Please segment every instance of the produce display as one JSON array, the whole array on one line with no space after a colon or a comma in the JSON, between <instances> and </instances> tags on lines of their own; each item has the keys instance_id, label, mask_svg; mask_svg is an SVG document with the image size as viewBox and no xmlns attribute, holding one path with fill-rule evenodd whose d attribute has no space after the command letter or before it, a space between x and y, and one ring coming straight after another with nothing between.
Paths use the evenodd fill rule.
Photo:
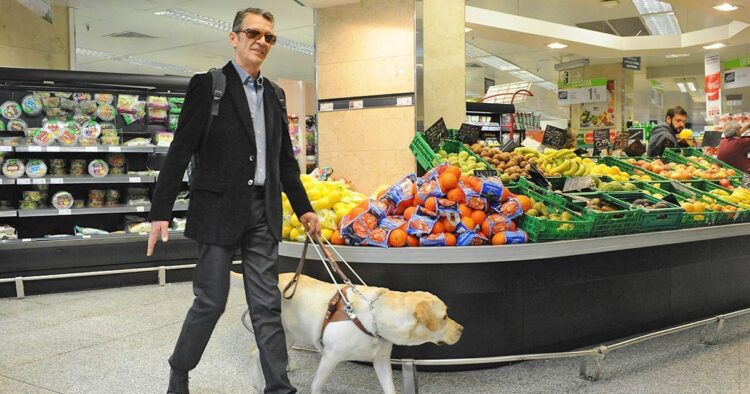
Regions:
<instances>
[{"instance_id":1,"label":"produce display","mask_svg":"<svg viewBox=\"0 0 750 394\"><path fill-rule=\"evenodd\" d=\"M548 177L571 176L585 176L591 174L591 167L580 157L575 154L572 149L560 149L558 150L546 148L542 154L536 150L528 148L516 148L516 152L523 154L528 159L533 159L539 169Z\"/></svg>"},{"instance_id":2,"label":"produce display","mask_svg":"<svg viewBox=\"0 0 750 394\"><path fill-rule=\"evenodd\" d=\"M529 149L527 148L519 148L512 152L502 152L499 147L490 147L482 141L467 147L473 152L478 155L489 163L493 165L494 169L501 173L501 179L505 182L515 181L522 177L528 176L532 164L536 163L536 159L531 159L527 157L522 153L522 149Z\"/></svg>"},{"instance_id":3,"label":"produce display","mask_svg":"<svg viewBox=\"0 0 750 394\"><path fill-rule=\"evenodd\" d=\"M489 169L487 165L480 161L478 162L476 158L465 151L463 151L456 153L448 153L444 150L439 150L437 154L441 162L446 162L452 165L459 167L462 175L469 175L473 174L474 170L485 170Z\"/></svg>"},{"instance_id":4,"label":"produce display","mask_svg":"<svg viewBox=\"0 0 750 394\"><path fill-rule=\"evenodd\" d=\"M638 166L662 176L670 179L681 180L689 180L695 178L711 180L720 180L724 181L726 185L730 184L728 178L737 175L735 170L731 169L726 169L716 164L712 164L701 158L694 157L687 159L707 168L705 170L693 165L671 162L665 162L661 159L656 159L652 161L632 159L625 160L626 163Z\"/></svg>"}]
</instances>

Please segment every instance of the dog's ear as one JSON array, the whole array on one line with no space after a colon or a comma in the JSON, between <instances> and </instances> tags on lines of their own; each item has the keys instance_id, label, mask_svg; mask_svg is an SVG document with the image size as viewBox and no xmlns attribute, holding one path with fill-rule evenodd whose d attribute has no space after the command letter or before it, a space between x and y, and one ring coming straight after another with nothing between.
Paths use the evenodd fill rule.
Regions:
<instances>
[{"instance_id":1,"label":"dog's ear","mask_svg":"<svg viewBox=\"0 0 750 394\"><path fill-rule=\"evenodd\" d=\"M421 301L416 304L414 313L418 323L424 324L430 331L436 331L439 327L439 323L434 314L430 305L429 301Z\"/></svg>"}]
</instances>

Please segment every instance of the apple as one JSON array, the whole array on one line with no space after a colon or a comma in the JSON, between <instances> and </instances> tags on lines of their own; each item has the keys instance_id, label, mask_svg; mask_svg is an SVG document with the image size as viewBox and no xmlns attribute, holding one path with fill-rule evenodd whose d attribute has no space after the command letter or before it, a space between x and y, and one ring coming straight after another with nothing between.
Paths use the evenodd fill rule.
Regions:
<instances>
[{"instance_id":1,"label":"apple","mask_svg":"<svg viewBox=\"0 0 750 394\"><path fill-rule=\"evenodd\" d=\"M727 188L730 186L731 186L731 184L728 179L724 178L722 179L720 179L719 184L724 187Z\"/></svg>"}]
</instances>

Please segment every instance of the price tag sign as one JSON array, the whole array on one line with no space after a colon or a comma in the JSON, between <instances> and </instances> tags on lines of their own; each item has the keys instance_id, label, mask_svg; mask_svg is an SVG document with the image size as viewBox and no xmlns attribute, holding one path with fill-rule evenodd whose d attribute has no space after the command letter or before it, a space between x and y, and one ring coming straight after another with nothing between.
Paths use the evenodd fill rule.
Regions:
<instances>
[{"instance_id":1,"label":"price tag sign","mask_svg":"<svg viewBox=\"0 0 750 394\"><path fill-rule=\"evenodd\" d=\"M349 103L349 109L362 109L363 107L363 100L350 100Z\"/></svg>"},{"instance_id":2,"label":"price tag sign","mask_svg":"<svg viewBox=\"0 0 750 394\"><path fill-rule=\"evenodd\" d=\"M474 172L474 176L481 178L494 177L498 176L498 172L495 170L475 170Z\"/></svg>"},{"instance_id":3,"label":"price tag sign","mask_svg":"<svg viewBox=\"0 0 750 394\"><path fill-rule=\"evenodd\" d=\"M689 196L694 198L695 197L695 193L682 183L675 181L670 181L670 183L675 190L682 193L689 195Z\"/></svg>"},{"instance_id":4,"label":"price tag sign","mask_svg":"<svg viewBox=\"0 0 750 394\"><path fill-rule=\"evenodd\" d=\"M457 138L462 142L466 144L472 144L476 143L480 135L482 130L482 126L463 123L460 127Z\"/></svg>"},{"instance_id":5,"label":"price tag sign","mask_svg":"<svg viewBox=\"0 0 750 394\"><path fill-rule=\"evenodd\" d=\"M108 149L109 152L121 152L121 150L122 150L120 146L109 146Z\"/></svg>"},{"instance_id":6,"label":"price tag sign","mask_svg":"<svg viewBox=\"0 0 750 394\"><path fill-rule=\"evenodd\" d=\"M141 178L139 177L129 177L129 183L141 183Z\"/></svg>"},{"instance_id":7,"label":"price tag sign","mask_svg":"<svg viewBox=\"0 0 750 394\"><path fill-rule=\"evenodd\" d=\"M71 209L59 209L58 212L58 214L62 216L63 215L71 215L72 213Z\"/></svg>"},{"instance_id":8,"label":"price tag sign","mask_svg":"<svg viewBox=\"0 0 750 394\"><path fill-rule=\"evenodd\" d=\"M623 150L628 147L629 141L629 134L626 132L619 131L621 132L617 132L614 143L613 148L615 150Z\"/></svg>"},{"instance_id":9,"label":"price tag sign","mask_svg":"<svg viewBox=\"0 0 750 394\"><path fill-rule=\"evenodd\" d=\"M409 97L398 97L397 100L396 105L399 106L408 106L412 105L412 97L408 96Z\"/></svg>"},{"instance_id":10,"label":"price tag sign","mask_svg":"<svg viewBox=\"0 0 750 394\"><path fill-rule=\"evenodd\" d=\"M91 235L82 235L82 238L85 239L90 239L91 237Z\"/></svg>"},{"instance_id":11,"label":"price tag sign","mask_svg":"<svg viewBox=\"0 0 750 394\"><path fill-rule=\"evenodd\" d=\"M597 155L601 152L609 149L610 145L610 133L609 129L597 129L593 131L594 150L594 154Z\"/></svg>"},{"instance_id":12,"label":"price tag sign","mask_svg":"<svg viewBox=\"0 0 750 394\"><path fill-rule=\"evenodd\" d=\"M334 110L334 106L333 103L320 103L319 107L319 111L322 112L327 112L332 111Z\"/></svg>"},{"instance_id":13,"label":"price tag sign","mask_svg":"<svg viewBox=\"0 0 750 394\"><path fill-rule=\"evenodd\" d=\"M674 194L670 193L663 197L662 200L679 206L680 204Z\"/></svg>"},{"instance_id":14,"label":"price tag sign","mask_svg":"<svg viewBox=\"0 0 750 394\"><path fill-rule=\"evenodd\" d=\"M448 131L443 118L441 118L427 129L425 130L424 134L426 139L429 146L433 148L437 148L448 135Z\"/></svg>"},{"instance_id":15,"label":"price tag sign","mask_svg":"<svg viewBox=\"0 0 750 394\"><path fill-rule=\"evenodd\" d=\"M64 182L63 178L50 178L50 184L63 184Z\"/></svg>"},{"instance_id":16,"label":"price tag sign","mask_svg":"<svg viewBox=\"0 0 750 394\"><path fill-rule=\"evenodd\" d=\"M44 178L36 178L32 180L32 184L36 185L41 184L46 184L46 179Z\"/></svg>"},{"instance_id":17,"label":"price tag sign","mask_svg":"<svg viewBox=\"0 0 750 394\"><path fill-rule=\"evenodd\" d=\"M145 211L145 207L143 206L138 206L137 208L136 206L136 211L139 212L143 212Z\"/></svg>"},{"instance_id":18,"label":"price tag sign","mask_svg":"<svg viewBox=\"0 0 750 394\"><path fill-rule=\"evenodd\" d=\"M743 176L741 182L743 187L746 188L750 188L750 174L743 174Z\"/></svg>"},{"instance_id":19,"label":"price tag sign","mask_svg":"<svg viewBox=\"0 0 750 394\"><path fill-rule=\"evenodd\" d=\"M47 146L47 151L50 152L60 152L61 150L59 146L49 146L48 148Z\"/></svg>"},{"instance_id":20,"label":"price tag sign","mask_svg":"<svg viewBox=\"0 0 750 394\"><path fill-rule=\"evenodd\" d=\"M533 164L531 164L529 174L531 178L531 182L545 189L547 189L551 187L550 183L540 170Z\"/></svg>"},{"instance_id":21,"label":"price tag sign","mask_svg":"<svg viewBox=\"0 0 750 394\"><path fill-rule=\"evenodd\" d=\"M86 146L88 147L84 147L84 151L87 152L98 152L98 148L94 146Z\"/></svg>"},{"instance_id":22,"label":"price tag sign","mask_svg":"<svg viewBox=\"0 0 750 394\"><path fill-rule=\"evenodd\" d=\"M567 130L559 128L549 125L547 125L543 135L542 144L547 147L554 149L560 149L564 147L568 140L568 135Z\"/></svg>"},{"instance_id":23,"label":"price tag sign","mask_svg":"<svg viewBox=\"0 0 750 394\"><path fill-rule=\"evenodd\" d=\"M644 129L642 128L629 128L628 131L629 140L643 140L644 138Z\"/></svg>"},{"instance_id":24,"label":"price tag sign","mask_svg":"<svg viewBox=\"0 0 750 394\"><path fill-rule=\"evenodd\" d=\"M42 147L40 146L28 146L28 151L31 152L42 152Z\"/></svg>"},{"instance_id":25,"label":"price tag sign","mask_svg":"<svg viewBox=\"0 0 750 394\"><path fill-rule=\"evenodd\" d=\"M585 176L583 177L572 177L566 178L563 188L563 192L578 191L586 189L591 189L593 184L593 180L591 176Z\"/></svg>"},{"instance_id":26,"label":"price tag sign","mask_svg":"<svg viewBox=\"0 0 750 394\"><path fill-rule=\"evenodd\" d=\"M20 178L16 180L16 183L20 185L24 184L26 185L31 184L31 179L27 178Z\"/></svg>"},{"instance_id":27,"label":"price tag sign","mask_svg":"<svg viewBox=\"0 0 750 394\"><path fill-rule=\"evenodd\" d=\"M502 146L501 149L502 152L513 152L518 146L514 141L510 140Z\"/></svg>"}]
</instances>

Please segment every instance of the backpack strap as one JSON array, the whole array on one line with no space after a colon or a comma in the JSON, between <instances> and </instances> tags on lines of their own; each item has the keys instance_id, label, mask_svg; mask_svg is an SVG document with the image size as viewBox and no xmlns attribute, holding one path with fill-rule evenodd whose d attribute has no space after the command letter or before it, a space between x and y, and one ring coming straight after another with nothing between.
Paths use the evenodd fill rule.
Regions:
<instances>
[{"instance_id":1,"label":"backpack strap","mask_svg":"<svg viewBox=\"0 0 750 394\"><path fill-rule=\"evenodd\" d=\"M210 115L204 132L201 138L201 142L200 146L202 147L210 132L214 118L218 117L219 111L220 103L226 89L226 77L224 74L222 69L213 68L208 71L212 80L212 86L211 90L212 98L210 110ZM197 168L199 155L194 153L188 168L188 184L192 185L192 180L193 174Z\"/></svg>"}]
</instances>

